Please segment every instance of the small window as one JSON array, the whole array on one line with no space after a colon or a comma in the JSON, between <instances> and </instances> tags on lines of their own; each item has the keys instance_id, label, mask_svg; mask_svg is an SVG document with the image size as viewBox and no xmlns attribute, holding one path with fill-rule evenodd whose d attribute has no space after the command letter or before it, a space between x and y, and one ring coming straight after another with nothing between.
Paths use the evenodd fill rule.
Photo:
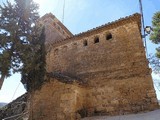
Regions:
<instances>
[{"instance_id":1,"label":"small window","mask_svg":"<svg viewBox=\"0 0 160 120\"><path fill-rule=\"evenodd\" d=\"M58 30L60 30L60 27L58 25Z\"/></svg>"},{"instance_id":2,"label":"small window","mask_svg":"<svg viewBox=\"0 0 160 120\"><path fill-rule=\"evenodd\" d=\"M70 37L67 33L67 38L71 38Z\"/></svg>"},{"instance_id":3,"label":"small window","mask_svg":"<svg viewBox=\"0 0 160 120\"><path fill-rule=\"evenodd\" d=\"M69 47L65 46L63 47L63 51L67 51L67 48Z\"/></svg>"},{"instance_id":4,"label":"small window","mask_svg":"<svg viewBox=\"0 0 160 120\"><path fill-rule=\"evenodd\" d=\"M94 39L94 43L99 43L99 37L97 37Z\"/></svg>"},{"instance_id":5,"label":"small window","mask_svg":"<svg viewBox=\"0 0 160 120\"><path fill-rule=\"evenodd\" d=\"M108 40L112 39L112 34L110 33L106 35L106 40Z\"/></svg>"},{"instance_id":6,"label":"small window","mask_svg":"<svg viewBox=\"0 0 160 120\"><path fill-rule=\"evenodd\" d=\"M83 42L83 46L88 46L88 44L87 40L84 40Z\"/></svg>"},{"instance_id":7,"label":"small window","mask_svg":"<svg viewBox=\"0 0 160 120\"><path fill-rule=\"evenodd\" d=\"M53 26L56 26L56 23L53 23Z\"/></svg>"},{"instance_id":8,"label":"small window","mask_svg":"<svg viewBox=\"0 0 160 120\"><path fill-rule=\"evenodd\" d=\"M58 49L55 49L54 54L57 55L58 53Z\"/></svg>"},{"instance_id":9,"label":"small window","mask_svg":"<svg viewBox=\"0 0 160 120\"><path fill-rule=\"evenodd\" d=\"M77 49L77 43L75 42L76 43L72 43L73 47L73 49Z\"/></svg>"}]
</instances>

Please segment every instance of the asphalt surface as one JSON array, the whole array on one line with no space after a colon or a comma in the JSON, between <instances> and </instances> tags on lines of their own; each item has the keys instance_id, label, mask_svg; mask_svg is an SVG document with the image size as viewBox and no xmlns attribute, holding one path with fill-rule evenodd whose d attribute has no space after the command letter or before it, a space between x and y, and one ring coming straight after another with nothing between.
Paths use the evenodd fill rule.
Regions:
<instances>
[{"instance_id":1,"label":"asphalt surface","mask_svg":"<svg viewBox=\"0 0 160 120\"><path fill-rule=\"evenodd\" d=\"M83 120L160 120L160 109L153 111L144 113L134 114L127 115L117 116L111 116L113 117L109 116L104 116L90 117L82 119Z\"/></svg>"}]
</instances>

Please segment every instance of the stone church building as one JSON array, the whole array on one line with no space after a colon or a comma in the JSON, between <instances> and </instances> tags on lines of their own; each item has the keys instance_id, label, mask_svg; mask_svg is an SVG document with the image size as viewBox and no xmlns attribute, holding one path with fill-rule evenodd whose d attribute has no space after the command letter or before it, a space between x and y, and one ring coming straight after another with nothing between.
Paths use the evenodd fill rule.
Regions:
<instances>
[{"instance_id":1,"label":"stone church building","mask_svg":"<svg viewBox=\"0 0 160 120\"><path fill-rule=\"evenodd\" d=\"M132 113L136 113L142 111L153 110L158 107L157 100L151 76L151 70L148 66L148 62L145 55L145 47L144 49L141 33L141 15L137 14L97 27L77 35L73 35L55 16L50 13L42 17L39 22L45 25L46 30L47 66L47 72L50 73L48 82L43 85L40 91L36 91L32 94L30 114L32 119L39 120L74 120L89 116L104 115L115 115Z\"/></svg>"},{"instance_id":2,"label":"stone church building","mask_svg":"<svg viewBox=\"0 0 160 120\"><path fill-rule=\"evenodd\" d=\"M132 15L115 21L92 29L82 33L74 35L53 15L49 13L40 18L39 22L45 26L46 38L46 47L47 53L46 58L48 77L48 81L44 84L40 90L35 91L31 94L29 110L30 120L78 120L85 117L103 115L121 115L131 113L136 113L142 111L149 111L158 108L158 104L151 75L151 70L148 65L149 63L145 55L145 50L142 39L141 30L141 15L137 13Z\"/></svg>"}]
</instances>

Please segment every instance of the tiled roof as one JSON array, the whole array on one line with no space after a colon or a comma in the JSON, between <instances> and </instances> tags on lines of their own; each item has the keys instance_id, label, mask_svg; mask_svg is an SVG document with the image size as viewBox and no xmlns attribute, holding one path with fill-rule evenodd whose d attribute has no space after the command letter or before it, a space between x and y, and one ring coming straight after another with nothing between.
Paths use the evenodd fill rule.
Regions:
<instances>
[{"instance_id":1,"label":"tiled roof","mask_svg":"<svg viewBox=\"0 0 160 120\"><path fill-rule=\"evenodd\" d=\"M91 34L96 31L107 29L111 29L125 24L133 22L137 22L137 23L139 27L140 32L141 30L141 15L139 13L135 13L135 14L122 18L119 19L111 22L109 22L105 24L89 30L78 34L72 36L68 38L64 39L60 41L58 41L55 43L54 44L58 45L69 41L70 40L71 40L81 37L88 36L86 35Z\"/></svg>"},{"instance_id":2,"label":"tiled roof","mask_svg":"<svg viewBox=\"0 0 160 120\"><path fill-rule=\"evenodd\" d=\"M139 18L141 18L141 15L139 13L135 13L135 14L122 18L119 19L111 22L109 22L103 25L97 27L84 32L74 35L73 37L77 37L85 34L93 31L108 27L114 27L122 24L127 21L136 20L137 20L137 21L139 25L139 29L141 29L141 24L140 26L141 22Z\"/></svg>"}]
</instances>

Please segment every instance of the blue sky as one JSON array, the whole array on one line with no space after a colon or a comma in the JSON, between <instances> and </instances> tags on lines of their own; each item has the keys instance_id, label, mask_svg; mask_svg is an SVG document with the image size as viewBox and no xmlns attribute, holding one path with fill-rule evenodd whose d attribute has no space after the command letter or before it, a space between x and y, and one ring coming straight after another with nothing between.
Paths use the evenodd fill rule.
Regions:
<instances>
[{"instance_id":1,"label":"blue sky","mask_svg":"<svg viewBox=\"0 0 160 120\"><path fill-rule=\"evenodd\" d=\"M65 9L64 20L64 24L73 34L77 34L88 30L101 25L118 19L127 16L131 15L137 12L139 12L139 0L65 0ZM5 81L1 90L0 91L0 102L9 102L16 98L17 97L23 94L25 91L23 87L20 83L20 74L16 74L11 77L5 80ZM40 7L39 11L41 16L45 14L50 12L54 14L60 21L62 20L63 8L63 6L64 0L33 0L38 3L39 3ZM152 16L156 11L160 11L160 0L142 0L144 13L145 25L151 25ZM155 47L158 45L153 44L149 41L147 36L147 42L148 52L150 53L154 53L155 51ZM159 75L153 75L154 78L159 79ZM157 89L157 93L159 100L160 98L160 93ZM15 94L13 99L13 95L18 85L19 86ZM7 0L0 0L0 4L1 4ZM14 0L9 0L12 1Z\"/></svg>"}]
</instances>

